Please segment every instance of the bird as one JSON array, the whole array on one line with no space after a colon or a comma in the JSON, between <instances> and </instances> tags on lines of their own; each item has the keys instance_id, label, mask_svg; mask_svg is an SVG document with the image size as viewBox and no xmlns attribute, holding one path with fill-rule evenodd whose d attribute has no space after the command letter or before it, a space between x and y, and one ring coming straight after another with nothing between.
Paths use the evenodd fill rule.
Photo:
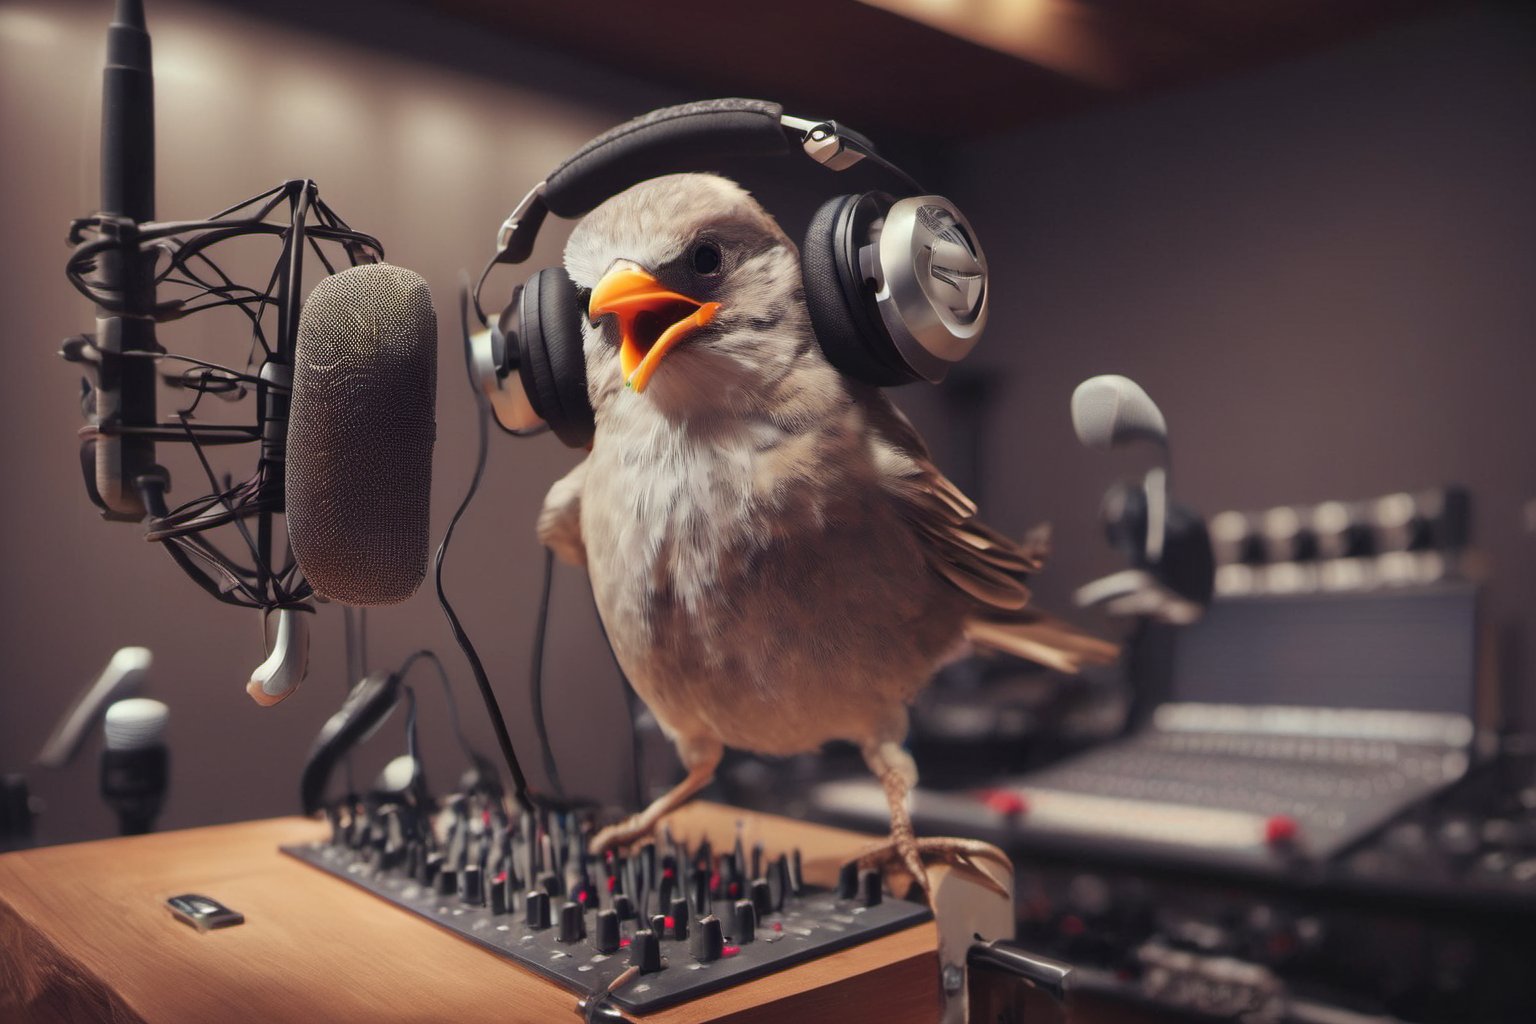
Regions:
<instances>
[{"instance_id":1,"label":"bird","mask_svg":"<svg viewBox=\"0 0 1536 1024\"><path fill-rule=\"evenodd\" d=\"M1025 577L1039 568L1049 543L1038 535L1015 541L979 521L975 504L938 470L920 434L880 389L841 374L820 351L806 307L798 249L770 214L739 184L714 174L688 173L651 178L614 195L576 223L564 252L564 268L586 303L581 345L596 429L586 456L548 491L536 535L561 561L585 568L609 643L624 674L674 745L687 773L682 781L643 810L592 835L592 853L641 841L672 811L710 784L726 746L773 757L815 751L834 739L854 743L887 795L893 829L878 851L927 889L925 856L967 861L996 849L966 840L917 840L906 805L918 771L907 750L908 706L940 666L977 646L1007 651L1068 671L1115 657L1115 648L1028 607Z\"/></svg>"}]
</instances>

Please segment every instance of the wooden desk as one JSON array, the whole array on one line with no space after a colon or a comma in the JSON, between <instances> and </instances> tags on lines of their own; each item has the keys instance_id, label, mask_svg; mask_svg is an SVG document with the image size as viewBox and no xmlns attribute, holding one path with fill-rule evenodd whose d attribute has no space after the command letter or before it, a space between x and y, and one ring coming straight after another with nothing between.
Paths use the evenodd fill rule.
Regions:
<instances>
[{"instance_id":1,"label":"wooden desk","mask_svg":"<svg viewBox=\"0 0 1536 1024\"><path fill-rule=\"evenodd\" d=\"M282 853L276 847L326 835L323 823L293 817L40 849L0 855L0 1020L50 1022L174 1022L443 1021L451 1024L577 1021L575 994ZM645 1024L885 1021L930 1024L938 1017L936 934L931 922L642 1018ZM762 837L770 850L798 844L804 851L808 881L831 885L837 863L869 840L865 836L697 802L672 817L674 831L695 838L707 832L728 845L742 820L746 844ZM163 901L183 891L205 893L246 914L246 924L203 934L173 918Z\"/></svg>"}]
</instances>

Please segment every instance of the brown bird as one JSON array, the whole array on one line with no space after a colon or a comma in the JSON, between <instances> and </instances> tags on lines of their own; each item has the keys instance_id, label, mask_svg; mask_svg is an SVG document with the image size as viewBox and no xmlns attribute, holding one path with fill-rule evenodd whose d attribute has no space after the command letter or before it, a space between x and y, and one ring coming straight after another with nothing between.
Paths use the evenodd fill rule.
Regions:
<instances>
[{"instance_id":1,"label":"brown bird","mask_svg":"<svg viewBox=\"0 0 1536 1024\"><path fill-rule=\"evenodd\" d=\"M854 741L887 793L892 819L891 843L907 870L926 887L920 853L974 856L990 849L960 840L915 841L905 802L917 772L906 750L907 706L939 666L976 645L1008 651L1066 670L1113 657L1116 649L1027 610L1024 576L1039 567L1044 542L1017 543L977 521L974 504L935 468L921 436L879 390L841 375L819 349L805 305L798 250L777 224L741 187L716 175L688 174L651 179L614 197L583 218L568 240L564 265L578 288L591 290L583 348L597 432L586 459L551 488L538 523L538 537L565 561L587 567L598 609L620 665L677 749L688 776L639 814L596 834L593 851L633 842L710 782L726 745L766 755L797 755L836 739Z\"/></svg>"}]
</instances>

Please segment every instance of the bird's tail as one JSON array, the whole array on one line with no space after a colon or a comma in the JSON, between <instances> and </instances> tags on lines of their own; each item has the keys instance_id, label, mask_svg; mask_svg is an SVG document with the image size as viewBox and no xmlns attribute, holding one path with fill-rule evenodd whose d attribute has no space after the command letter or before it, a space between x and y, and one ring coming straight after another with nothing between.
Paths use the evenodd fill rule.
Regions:
<instances>
[{"instance_id":1,"label":"bird's tail","mask_svg":"<svg viewBox=\"0 0 1536 1024\"><path fill-rule=\"evenodd\" d=\"M1057 618L1033 608L1026 608L1015 611L990 610L968 620L965 625L965 637L976 647L1008 653L1068 674L1076 674L1086 667L1113 663L1119 657L1120 647L1086 633Z\"/></svg>"}]
</instances>

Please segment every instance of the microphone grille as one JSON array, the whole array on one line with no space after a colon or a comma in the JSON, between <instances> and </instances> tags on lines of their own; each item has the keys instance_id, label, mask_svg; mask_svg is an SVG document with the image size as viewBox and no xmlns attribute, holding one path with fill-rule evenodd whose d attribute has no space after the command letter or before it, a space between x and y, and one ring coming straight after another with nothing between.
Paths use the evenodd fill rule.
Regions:
<instances>
[{"instance_id":1,"label":"microphone grille","mask_svg":"<svg viewBox=\"0 0 1536 1024\"><path fill-rule=\"evenodd\" d=\"M1140 438L1166 444L1167 429L1163 414L1143 389L1131 379L1120 375L1109 374L1092 377L1078 385L1071 398L1071 410L1074 429L1081 443L1089 447L1105 448Z\"/></svg>"},{"instance_id":2,"label":"microphone grille","mask_svg":"<svg viewBox=\"0 0 1536 1024\"><path fill-rule=\"evenodd\" d=\"M437 321L426 281L414 272L386 264L364 264L327 277L314 287L302 312L296 348L287 449L286 505L289 535L300 568L319 595L353 605L381 605L401 602L412 594L425 576L429 534L429 504L435 424Z\"/></svg>"},{"instance_id":3,"label":"microphone grille","mask_svg":"<svg viewBox=\"0 0 1536 1024\"><path fill-rule=\"evenodd\" d=\"M168 707L162 701L146 698L131 698L112 703L105 712L104 727L107 749L117 751L140 750L161 744L168 719Z\"/></svg>"}]
</instances>

